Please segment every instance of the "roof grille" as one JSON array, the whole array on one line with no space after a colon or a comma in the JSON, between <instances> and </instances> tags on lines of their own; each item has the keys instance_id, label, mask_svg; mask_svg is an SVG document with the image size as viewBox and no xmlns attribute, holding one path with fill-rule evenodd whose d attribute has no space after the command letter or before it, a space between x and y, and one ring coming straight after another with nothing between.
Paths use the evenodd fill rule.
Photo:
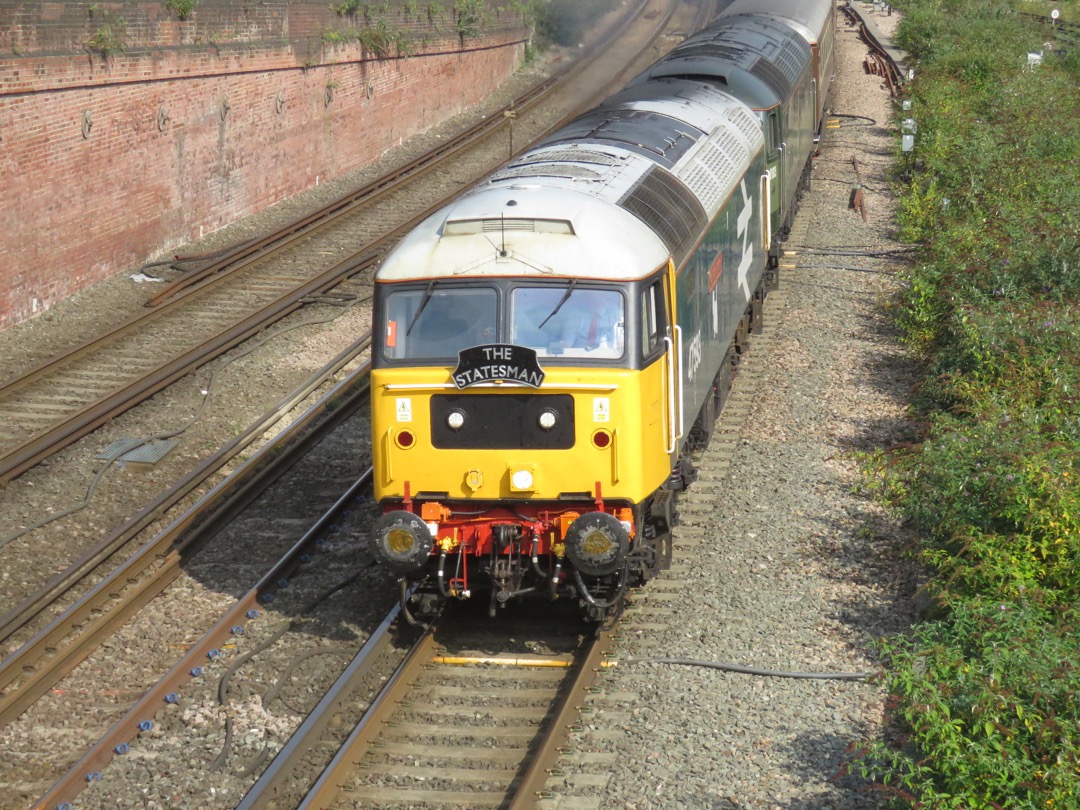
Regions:
<instances>
[{"instance_id":1,"label":"roof grille","mask_svg":"<svg viewBox=\"0 0 1080 810\"><path fill-rule=\"evenodd\" d=\"M602 173L584 166L558 162L545 162L516 166L511 166L497 172L492 175L491 181L537 177L556 177L577 180L587 180L594 181L599 180L603 177Z\"/></svg>"},{"instance_id":2,"label":"roof grille","mask_svg":"<svg viewBox=\"0 0 1080 810\"><path fill-rule=\"evenodd\" d=\"M470 235L492 232L534 232L573 235L574 229L570 220L505 218L483 218L481 219L470 219L454 220L446 222L443 229L443 236Z\"/></svg>"},{"instance_id":3,"label":"roof grille","mask_svg":"<svg viewBox=\"0 0 1080 810\"><path fill-rule=\"evenodd\" d=\"M791 93L792 84L784 72L766 58L758 58L750 69L752 74L762 80L780 98L787 98Z\"/></svg>"},{"instance_id":4,"label":"roof grille","mask_svg":"<svg viewBox=\"0 0 1080 810\"><path fill-rule=\"evenodd\" d=\"M653 229L667 245L678 265L682 263L693 247L697 236L704 228L708 220L700 203L680 180L654 165L629 192L619 201L619 205L635 215Z\"/></svg>"},{"instance_id":5,"label":"roof grille","mask_svg":"<svg viewBox=\"0 0 1080 810\"><path fill-rule=\"evenodd\" d=\"M531 162L539 160L546 162L563 162L585 164L595 164L607 166L613 166L619 164L622 159L613 155L595 150L577 147L546 150L538 154L534 153L521 160L515 161L510 164L511 168L527 165Z\"/></svg>"}]
</instances>

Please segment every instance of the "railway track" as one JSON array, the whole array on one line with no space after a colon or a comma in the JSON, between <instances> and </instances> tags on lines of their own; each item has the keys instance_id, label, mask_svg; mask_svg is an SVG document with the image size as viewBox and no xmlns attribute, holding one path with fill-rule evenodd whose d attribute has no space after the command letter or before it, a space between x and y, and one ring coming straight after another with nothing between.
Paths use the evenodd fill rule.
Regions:
<instances>
[{"instance_id":1,"label":"railway track","mask_svg":"<svg viewBox=\"0 0 1080 810\"><path fill-rule=\"evenodd\" d=\"M163 707L179 706L186 688L205 674L208 663L222 659L224 651L260 613L276 591L285 586L301 566L309 562L318 541L341 516L370 486L371 470L360 475L253 586L222 614L212 628L186 650L162 678L139 699L67 772L35 805L40 808L58 807L77 798L87 785L101 780L102 772L115 756L128 752L140 734L151 730ZM137 600L125 599L120 609L138 608ZM155 581L165 578L159 574Z\"/></svg>"},{"instance_id":2,"label":"railway track","mask_svg":"<svg viewBox=\"0 0 1080 810\"><path fill-rule=\"evenodd\" d=\"M291 286L299 277L275 275L274 267L305 251L324 256L332 251L316 247L329 240L351 249L356 234L326 236L346 220L362 221L370 216L372 199L391 207L401 202L378 197L401 187L404 177L412 179L485 136L496 137L490 125L475 127L387 178L382 179L315 216L293 224L269 239L243 246L242 251L184 279L193 283L172 288L167 302L111 334L67 354L55 363L40 367L0 388L0 410L9 416L38 398L47 414L54 417L61 401L72 411L4 456L2 468L14 474L171 382L184 373L313 299L322 301L332 294L340 303L362 299L367 282L361 276L339 284L336 280L365 272L378 257L374 249L343 259L297 288ZM98 576L98 568L240 453L276 419L268 414L146 505L137 514L28 593L0 619L0 642L7 642L91 576ZM52 624L0 666L0 723L9 722L76 662L59 665L28 662L43 650L58 663L76 646L56 643L81 621L69 616L67 630ZM532 117L526 102L543 98L555 85L548 79L514 102L519 107L518 132L542 131L550 127L550 111ZM178 344L162 336L163 318L193 343L210 333L208 341L177 355ZM148 343L160 348L168 358L144 377L138 377L150 362L135 363L133 352L148 353ZM319 374L310 379L299 394L271 410L278 415L323 383L329 374ZM261 296L277 297L253 315L243 308ZM350 363L366 340L344 350L336 367ZM73 379L84 402L63 393L65 385ZM18 432L17 419L1 422L9 437ZM93 596L113 606L118 594ZM261 264L264 270L251 270L251 264ZM82 608L96 612L92 601ZM220 334L219 326L233 322Z\"/></svg>"},{"instance_id":3,"label":"railway track","mask_svg":"<svg viewBox=\"0 0 1080 810\"><path fill-rule=\"evenodd\" d=\"M505 132L512 124L515 141L523 147L556 126L563 118L606 93L609 85L570 104L553 91L596 66L606 53L602 48L558 75L540 82L505 108L506 115L494 115L382 179L260 240L243 245L165 288L150 299L151 309L99 337L0 385L0 482L10 480L206 363L305 305L326 295L363 295L367 275L383 251L415 223L508 157ZM647 49L675 9L672 5L666 15L657 15L653 30L638 55ZM650 2L630 9L615 35L625 30ZM337 286L354 277L354 290L339 291Z\"/></svg>"},{"instance_id":4,"label":"railway track","mask_svg":"<svg viewBox=\"0 0 1080 810\"><path fill-rule=\"evenodd\" d=\"M863 13L859 7L849 4L840 4L839 9L852 23L858 27L860 39L867 45L868 53L864 60L864 67L868 73L882 77L892 97L897 96L906 77L906 54L902 51L884 43L888 40L881 34L872 18Z\"/></svg>"},{"instance_id":5,"label":"railway track","mask_svg":"<svg viewBox=\"0 0 1080 810\"><path fill-rule=\"evenodd\" d=\"M420 636L390 680L374 699L349 700L349 679L343 676L341 689L304 723L303 727L238 806L244 810L272 806L297 806L306 808L435 806L533 807L558 748L564 743L569 717L581 703L610 643L606 635L584 625L571 612L555 609L542 622L509 620L479 632L471 610L443 616ZM325 731L336 726L354 729L314 784L299 774L310 764L309 752L326 746ZM356 723L357 706L367 708ZM311 785L303 790L297 795L297 785Z\"/></svg>"},{"instance_id":6,"label":"railway track","mask_svg":"<svg viewBox=\"0 0 1080 810\"><path fill-rule=\"evenodd\" d=\"M322 437L367 402L367 363L351 374L195 506L146 543L34 637L0 663L0 725L11 723L89 656L120 627L180 576L185 563L218 531ZM41 592L5 619L5 633L26 623L66 591L76 586L95 564L108 556L116 536L111 536L76 565L71 576ZM368 335L322 372L326 378L367 350L370 339ZM223 460L231 460L244 445L239 442ZM261 583L262 592L273 592Z\"/></svg>"}]
</instances>

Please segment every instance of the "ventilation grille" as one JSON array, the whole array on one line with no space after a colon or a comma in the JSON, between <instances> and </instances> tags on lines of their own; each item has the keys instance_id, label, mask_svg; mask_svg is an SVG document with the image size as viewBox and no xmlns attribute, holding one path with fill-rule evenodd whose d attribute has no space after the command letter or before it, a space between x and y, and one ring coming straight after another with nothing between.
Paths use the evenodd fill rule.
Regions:
<instances>
[{"instance_id":1,"label":"ventilation grille","mask_svg":"<svg viewBox=\"0 0 1080 810\"><path fill-rule=\"evenodd\" d=\"M492 180L500 180L539 177L551 177L566 178L574 180L599 180L603 177L603 173L587 167L570 163L548 163L534 163L518 166L511 166L492 175Z\"/></svg>"},{"instance_id":2,"label":"ventilation grille","mask_svg":"<svg viewBox=\"0 0 1080 810\"><path fill-rule=\"evenodd\" d=\"M775 61L788 78L789 82L794 85L801 72L810 61L810 54L808 46L804 43L789 40L784 43L774 61Z\"/></svg>"},{"instance_id":3,"label":"ventilation grille","mask_svg":"<svg viewBox=\"0 0 1080 810\"><path fill-rule=\"evenodd\" d=\"M761 126L757 118L747 109L741 105L737 106L732 105L727 112L727 118L741 133L749 144L753 145L761 142L762 138L761 131Z\"/></svg>"},{"instance_id":4,"label":"ventilation grille","mask_svg":"<svg viewBox=\"0 0 1080 810\"><path fill-rule=\"evenodd\" d=\"M634 214L651 228L664 241L679 266L685 259L708 221L700 203L689 189L677 178L654 165L619 202L620 206Z\"/></svg>"},{"instance_id":5,"label":"ventilation grille","mask_svg":"<svg viewBox=\"0 0 1080 810\"><path fill-rule=\"evenodd\" d=\"M485 218L483 219L468 219L447 221L443 229L443 236L471 235L494 232L539 232L572 235L574 231L570 220L507 218Z\"/></svg>"},{"instance_id":6,"label":"ventilation grille","mask_svg":"<svg viewBox=\"0 0 1080 810\"><path fill-rule=\"evenodd\" d=\"M734 133L725 128L716 133L710 141L704 145L687 168L682 179L700 200L707 214L712 214L718 209L740 175L739 169L745 163L746 149Z\"/></svg>"},{"instance_id":7,"label":"ventilation grille","mask_svg":"<svg viewBox=\"0 0 1080 810\"><path fill-rule=\"evenodd\" d=\"M670 56L663 61L686 58L719 59L728 64L740 64L744 62L746 57L746 49L741 46L732 46L712 41L689 43L672 51Z\"/></svg>"},{"instance_id":8,"label":"ventilation grille","mask_svg":"<svg viewBox=\"0 0 1080 810\"><path fill-rule=\"evenodd\" d=\"M533 155L524 161L511 163L510 168L527 165L529 160L541 160L545 162L562 162L586 164L594 164L606 166L612 166L620 164L620 158L606 153L593 150L572 147L548 150L539 155Z\"/></svg>"},{"instance_id":9,"label":"ventilation grille","mask_svg":"<svg viewBox=\"0 0 1080 810\"><path fill-rule=\"evenodd\" d=\"M750 73L763 81L781 99L789 97L791 93L792 83L777 66L767 58L762 57L757 59L750 69Z\"/></svg>"}]
</instances>

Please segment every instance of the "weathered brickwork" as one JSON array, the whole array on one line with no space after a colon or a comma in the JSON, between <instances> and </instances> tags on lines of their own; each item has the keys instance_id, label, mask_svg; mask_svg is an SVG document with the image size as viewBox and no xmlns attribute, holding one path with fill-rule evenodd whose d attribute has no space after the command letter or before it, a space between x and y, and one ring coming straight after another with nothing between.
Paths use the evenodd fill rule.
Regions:
<instances>
[{"instance_id":1,"label":"weathered brickwork","mask_svg":"<svg viewBox=\"0 0 1080 810\"><path fill-rule=\"evenodd\" d=\"M39 313L69 294L316 184L368 163L410 135L434 125L479 101L512 73L523 57L526 32L522 15L489 7L480 26L461 32L454 6L397 1L341 15L326 1L278 2L201 0L185 21L163 1L156 3L1 3L0 17L0 329ZM391 32L395 40L386 46L359 34L366 28ZM398 54L398 43L406 43L411 55Z\"/></svg>"}]
</instances>

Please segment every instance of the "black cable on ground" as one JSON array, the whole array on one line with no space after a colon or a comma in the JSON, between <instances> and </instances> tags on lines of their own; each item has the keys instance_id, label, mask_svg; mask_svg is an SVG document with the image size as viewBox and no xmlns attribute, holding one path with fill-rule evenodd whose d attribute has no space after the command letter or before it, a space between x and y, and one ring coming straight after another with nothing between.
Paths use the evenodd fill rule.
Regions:
<instances>
[{"instance_id":1,"label":"black cable on ground","mask_svg":"<svg viewBox=\"0 0 1080 810\"><path fill-rule=\"evenodd\" d=\"M871 677L876 673L868 672L845 672L825 673L773 670L750 667L724 662L676 658L661 658L639 659L623 659L623 663L648 663L691 666L711 668L729 672L760 676L821 680L863 680Z\"/></svg>"},{"instance_id":2,"label":"black cable on ground","mask_svg":"<svg viewBox=\"0 0 1080 810\"><path fill-rule=\"evenodd\" d=\"M878 122L873 118L866 116L851 114L847 114L831 112L825 116L828 117L855 119L859 119L864 120L876 125Z\"/></svg>"},{"instance_id":3,"label":"black cable on ground","mask_svg":"<svg viewBox=\"0 0 1080 810\"><path fill-rule=\"evenodd\" d=\"M0 539L0 550L14 541L27 534L43 527L55 521L68 516L84 508L89 504L105 473L113 464L116 459L109 459L95 475L88 487L82 500L58 512L54 513L23 528L12 534Z\"/></svg>"},{"instance_id":4,"label":"black cable on ground","mask_svg":"<svg viewBox=\"0 0 1080 810\"><path fill-rule=\"evenodd\" d=\"M799 269L828 269L849 271L893 276L897 273L895 271L847 266L831 265L803 264Z\"/></svg>"},{"instance_id":5,"label":"black cable on ground","mask_svg":"<svg viewBox=\"0 0 1080 810\"><path fill-rule=\"evenodd\" d=\"M900 248L875 250L850 248L834 248L800 247L798 252L802 255L848 256L855 257L884 257L898 255L907 255L915 252L920 248L914 246Z\"/></svg>"},{"instance_id":6,"label":"black cable on ground","mask_svg":"<svg viewBox=\"0 0 1080 810\"><path fill-rule=\"evenodd\" d=\"M353 584L363 573L358 571L341 581L318 594L299 609L299 618L282 623L266 638L230 664L219 680L218 687L218 703L228 712L228 689L233 675L250 660L270 648L288 633L303 625L311 624L312 620L304 616L335 594ZM227 761L232 745L233 716L227 713L225 727L225 738L220 752L210 767L211 771L219 770ZM268 737L269 732L264 730Z\"/></svg>"}]
</instances>

